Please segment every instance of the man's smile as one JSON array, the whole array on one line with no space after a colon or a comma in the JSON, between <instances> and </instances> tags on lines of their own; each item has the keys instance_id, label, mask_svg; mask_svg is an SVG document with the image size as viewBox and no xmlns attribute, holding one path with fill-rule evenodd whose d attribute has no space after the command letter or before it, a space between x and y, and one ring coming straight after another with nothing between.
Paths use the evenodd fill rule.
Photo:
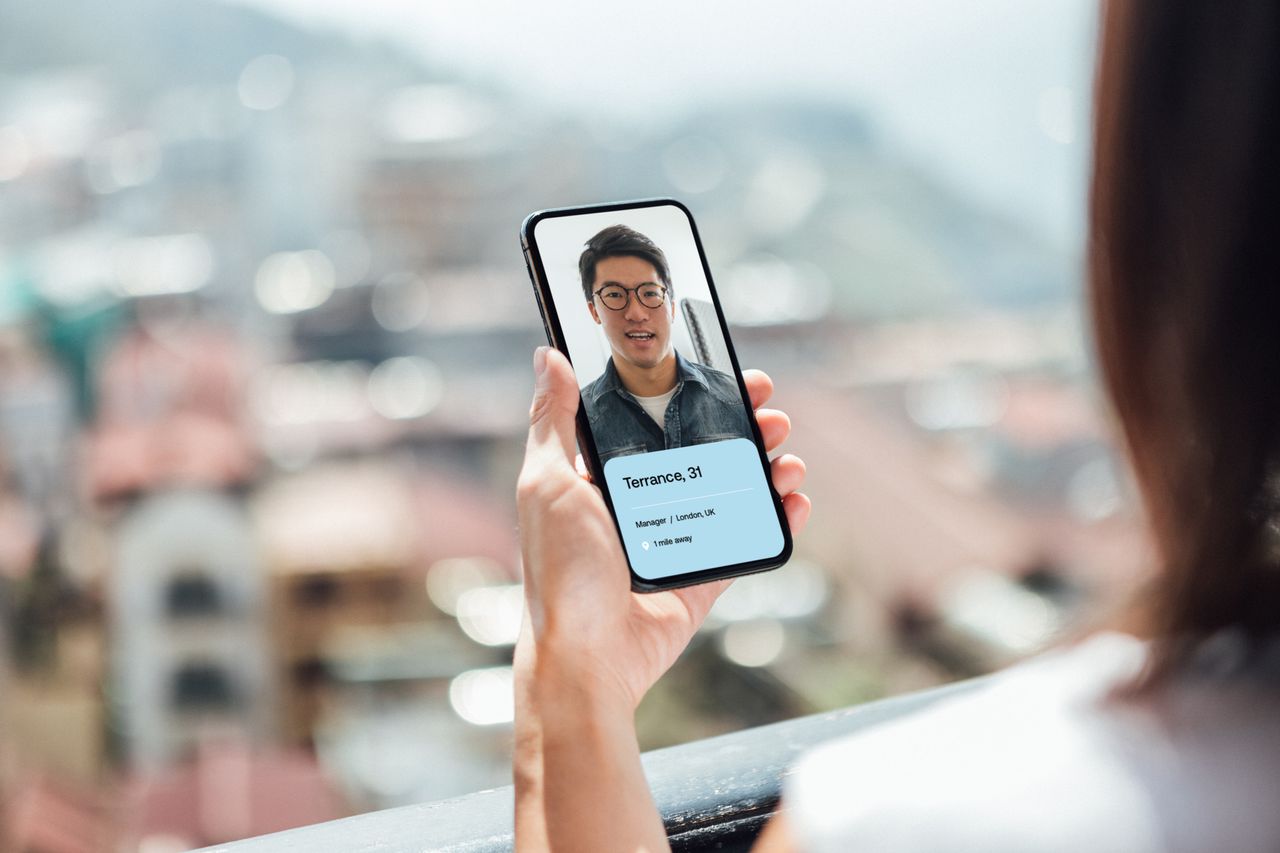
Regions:
<instances>
[{"instance_id":1,"label":"man's smile","mask_svg":"<svg viewBox=\"0 0 1280 853\"><path fill-rule=\"evenodd\" d=\"M597 262L592 299L588 306L594 320L602 326L616 361L627 366L623 370L651 371L666 364L662 377L674 383L674 357L671 344L674 305L668 293L669 285L665 282L660 286L656 284L662 277L652 263L640 257L625 255L605 258ZM609 288L627 291L627 302L620 307L609 308L599 294ZM640 301L642 292L651 292L646 298L653 298L652 290L662 287L661 304L651 308ZM624 381L639 379L628 374L623 376Z\"/></svg>"}]
</instances>

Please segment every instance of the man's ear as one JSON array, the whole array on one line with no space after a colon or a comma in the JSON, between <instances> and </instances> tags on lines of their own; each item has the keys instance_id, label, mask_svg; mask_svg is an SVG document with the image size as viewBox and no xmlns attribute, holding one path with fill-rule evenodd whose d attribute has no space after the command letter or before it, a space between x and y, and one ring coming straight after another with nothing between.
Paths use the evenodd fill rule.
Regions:
<instances>
[{"instance_id":1,"label":"man's ear","mask_svg":"<svg viewBox=\"0 0 1280 853\"><path fill-rule=\"evenodd\" d=\"M596 308L593 301L587 303L590 312L594 321L598 324L602 324Z\"/></svg>"}]
</instances>

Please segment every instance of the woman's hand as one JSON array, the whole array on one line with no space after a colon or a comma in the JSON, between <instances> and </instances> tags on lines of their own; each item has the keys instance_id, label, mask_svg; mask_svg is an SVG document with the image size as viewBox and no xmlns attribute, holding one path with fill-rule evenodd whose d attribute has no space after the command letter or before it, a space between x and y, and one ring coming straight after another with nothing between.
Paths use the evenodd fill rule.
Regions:
<instances>
[{"instance_id":1,"label":"woman's hand","mask_svg":"<svg viewBox=\"0 0 1280 853\"><path fill-rule=\"evenodd\" d=\"M527 612L514 660L516 716L514 756L516 848L521 851L659 851L668 849L664 827L648 793L634 730L633 710L649 688L683 650L727 581L650 594L633 594L623 549L600 492L575 467L575 419L580 393L570 364L559 352L542 347L535 354L536 385L526 457L517 488ZM809 501L797 491L804 477L804 463L791 455L772 461L773 484L782 495L791 529L798 533L808 519ZM790 432L790 422L782 412L759 409L773 391L769 378L752 370L745 377L767 449L777 448Z\"/></svg>"},{"instance_id":2,"label":"woman's hand","mask_svg":"<svg viewBox=\"0 0 1280 853\"><path fill-rule=\"evenodd\" d=\"M575 466L575 419L580 393L570 364L559 352L543 347L535 354L536 387L526 457L517 488L527 610L526 624L515 654L517 674L528 676L539 661L554 655L557 672L581 678L583 686L610 692L634 709L650 687L682 652L728 580L652 594L633 594L622 544L600 493ZM806 471L801 459L785 454L771 462L773 483L781 496L793 534L803 529L810 511L809 499L798 491ZM760 408L772 394L772 381L760 371L747 371L744 375L767 451L776 449L790 433L790 420L782 412Z\"/></svg>"}]
</instances>

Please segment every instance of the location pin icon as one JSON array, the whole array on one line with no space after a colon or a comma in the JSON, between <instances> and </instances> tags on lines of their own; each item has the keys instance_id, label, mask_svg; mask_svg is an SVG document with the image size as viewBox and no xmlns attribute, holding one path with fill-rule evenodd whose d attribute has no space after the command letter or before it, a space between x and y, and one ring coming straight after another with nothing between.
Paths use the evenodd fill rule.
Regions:
<instances>
[{"instance_id":1,"label":"location pin icon","mask_svg":"<svg viewBox=\"0 0 1280 853\"><path fill-rule=\"evenodd\" d=\"M642 543L642 548L647 551L650 547L650 543L646 541L645 541L643 542Z\"/></svg>"}]
</instances>

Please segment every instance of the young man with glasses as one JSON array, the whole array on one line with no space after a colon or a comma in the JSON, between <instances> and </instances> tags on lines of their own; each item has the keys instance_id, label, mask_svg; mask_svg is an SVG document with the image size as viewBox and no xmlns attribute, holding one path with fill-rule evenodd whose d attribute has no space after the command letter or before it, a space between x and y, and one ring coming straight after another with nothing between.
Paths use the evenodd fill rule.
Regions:
<instances>
[{"instance_id":1,"label":"young man with glasses","mask_svg":"<svg viewBox=\"0 0 1280 853\"><path fill-rule=\"evenodd\" d=\"M602 375L580 391L602 465L613 457L752 436L734 377L684 358L673 348L671 336L675 302L666 255L649 238L621 224L607 227L590 239L579 259L579 271L589 311L606 334L612 353Z\"/></svg>"}]
</instances>

